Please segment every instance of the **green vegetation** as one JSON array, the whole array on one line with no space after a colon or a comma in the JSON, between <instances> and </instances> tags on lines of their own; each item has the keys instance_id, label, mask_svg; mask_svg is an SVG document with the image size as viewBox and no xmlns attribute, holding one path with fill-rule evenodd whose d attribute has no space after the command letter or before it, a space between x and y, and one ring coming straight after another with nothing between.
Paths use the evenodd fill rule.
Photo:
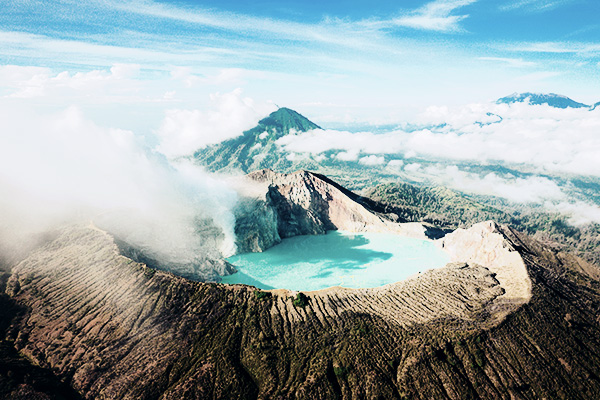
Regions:
<instances>
[{"instance_id":1,"label":"green vegetation","mask_svg":"<svg viewBox=\"0 0 600 400\"><path fill-rule=\"evenodd\" d=\"M257 291L254 291L254 295L257 300L265 300L271 297L273 295L269 292L259 290L255 290Z\"/></svg>"},{"instance_id":2,"label":"green vegetation","mask_svg":"<svg viewBox=\"0 0 600 400\"><path fill-rule=\"evenodd\" d=\"M474 362L479 368L483 368L485 364L484 356L482 351L478 348L474 350L472 354L473 354ZM472 366L474 366L473 364L472 362Z\"/></svg>"},{"instance_id":3,"label":"green vegetation","mask_svg":"<svg viewBox=\"0 0 600 400\"><path fill-rule=\"evenodd\" d=\"M487 206L449 189L441 187L430 188L417 186L405 183L390 183L379 185L366 191L365 196L388 206L389 211L397 215L401 219L407 221L419 221L428 222L438 226L453 229L470 225L474 222L487 220L491 219L505 224L517 221L507 213L491 206Z\"/></svg>"},{"instance_id":4,"label":"green vegetation","mask_svg":"<svg viewBox=\"0 0 600 400\"><path fill-rule=\"evenodd\" d=\"M309 300L307 296L301 292L299 292L293 301L294 306L299 307L304 307L309 304L308 303Z\"/></svg>"},{"instance_id":5,"label":"green vegetation","mask_svg":"<svg viewBox=\"0 0 600 400\"><path fill-rule=\"evenodd\" d=\"M155 269L149 267L145 267L143 270L146 277L150 279L151 278L155 275L156 271Z\"/></svg>"}]
</instances>

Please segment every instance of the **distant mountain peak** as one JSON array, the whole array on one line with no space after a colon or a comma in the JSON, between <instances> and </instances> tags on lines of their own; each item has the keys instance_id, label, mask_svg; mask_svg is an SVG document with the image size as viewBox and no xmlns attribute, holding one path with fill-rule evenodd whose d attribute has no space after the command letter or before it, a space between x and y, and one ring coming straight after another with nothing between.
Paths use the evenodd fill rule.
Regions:
<instances>
[{"instance_id":1,"label":"distant mountain peak","mask_svg":"<svg viewBox=\"0 0 600 400\"><path fill-rule=\"evenodd\" d=\"M552 107L564 109L569 108L589 108L589 106L575 101L566 96L553 93L543 94L545 93L538 93L526 92L524 93L514 93L505 97L501 98L496 101L497 104L512 104L520 102L527 102L532 105L541 105L545 104Z\"/></svg>"},{"instance_id":2,"label":"distant mountain peak","mask_svg":"<svg viewBox=\"0 0 600 400\"><path fill-rule=\"evenodd\" d=\"M282 107L259 121L258 125L246 131L242 135L208 147L197 151L194 156L198 163L205 165L210 171L241 171L245 173L269 167L280 170L285 170L293 165L292 160L288 159L277 143L278 139L287 135L297 134L321 128L297 112L288 108ZM301 165L309 169L313 164Z\"/></svg>"},{"instance_id":3,"label":"distant mountain peak","mask_svg":"<svg viewBox=\"0 0 600 400\"><path fill-rule=\"evenodd\" d=\"M253 131L257 128L262 127L274 129L278 130L281 135L289 134L293 130L297 132L304 132L315 129L321 129L318 125L309 120L305 117L292 109L282 107L272 113L267 117L259 121L259 125L251 130L249 131Z\"/></svg>"}]
</instances>

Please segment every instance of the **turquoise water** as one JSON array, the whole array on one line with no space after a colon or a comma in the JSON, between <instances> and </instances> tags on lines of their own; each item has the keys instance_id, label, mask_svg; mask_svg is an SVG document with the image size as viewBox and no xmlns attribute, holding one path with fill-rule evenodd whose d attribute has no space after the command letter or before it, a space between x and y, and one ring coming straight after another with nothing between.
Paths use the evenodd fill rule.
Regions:
<instances>
[{"instance_id":1,"label":"turquoise water","mask_svg":"<svg viewBox=\"0 0 600 400\"><path fill-rule=\"evenodd\" d=\"M306 291L322 289L333 286L340 286L352 288L365 288L376 287L399 281L419 272L445 265L449 260L449 256L430 241L380 233L365 233L357 234L340 231L331 231L324 235L299 236L287 239L262 253L249 253L237 255L226 259L236 267L237 273L223 277L223 283L241 283L255 286L262 289L272 289L281 288Z\"/></svg>"}]
</instances>

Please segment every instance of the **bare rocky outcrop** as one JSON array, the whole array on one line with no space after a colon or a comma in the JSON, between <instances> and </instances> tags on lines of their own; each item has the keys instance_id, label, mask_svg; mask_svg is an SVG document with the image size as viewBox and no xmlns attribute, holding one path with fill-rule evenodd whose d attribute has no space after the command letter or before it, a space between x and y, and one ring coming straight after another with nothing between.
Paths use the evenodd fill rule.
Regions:
<instances>
[{"instance_id":1,"label":"bare rocky outcrop","mask_svg":"<svg viewBox=\"0 0 600 400\"><path fill-rule=\"evenodd\" d=\"M529 301L531 297L531 284L524 261L520 255L502 233L496 223L490 221L479 223L468 229L459 229L438 240L438 244L451 255L451 260L484 265L495 275L505 293L495 300L493 308L494 315L498 318L502 318L523 304Z\"/></svg>"},{"instance_id":2,"label":"bare rocky outcrop","mask_svg":"<svg viewBox=\"0 0 600 400\"><path fill-rule=\"evenodd\" d=\"M348 191L322 175L302 170L289 174L279 173L266 169L251 173L237 183L240 192L245 199L238 209L236 231L238 238L238 252L261 251L279 242L281 238L286 238L298 235L323 234L329 230L343 230L353 232L382 232L395 233L406 236L425 238L438 235L439 231L428 225L416 222L406 223L398 220L398 216L385 213L383 209L379 210L378 204Z\"/></svg>"}]
</instances>

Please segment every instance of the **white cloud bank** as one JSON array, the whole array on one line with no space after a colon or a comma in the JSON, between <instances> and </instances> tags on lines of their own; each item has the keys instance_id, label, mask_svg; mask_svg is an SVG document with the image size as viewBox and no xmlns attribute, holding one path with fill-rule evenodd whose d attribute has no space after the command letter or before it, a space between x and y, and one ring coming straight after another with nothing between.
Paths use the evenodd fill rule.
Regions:
<instances>
[{"instance_id":1,"label":"white cloud bank","mask_svg":"<svg viewBox=\"0 0 600 400\"><path fill-rule=\"evenodd\" d=\"M436 178L438 182L459 190L465 192L484 195L491 195L503 198L519 203L537 203L549 200L566 200L567 197L556 183L545 177L533 176L522 178L509 175L501 175L494 173L487 173L482 176L478 174L468 172L461 170L454 165L444 167L432 166L425 168L424 172Z\"/></svg>"},{"instance_id":2,"label":"white cloud bank","mask_svg":"<svg viewBox=\"0 0 600 400\"><path fill-rule=\"evenodd\" d=\"M449 160L471 161L478 163L502 163L528 166L537 172L568 173L600 177L600 108L593 111L586 109L559 109L544 105L534 106L522 103L512 104L474 104L456 108L440 107L430 107L414 121L423 128L410 132L400 130L379 134L368 132L355 133L330 130L315 130L298 135L281 138L277 141L284 149L299 153L305 152L315 154L337 150L357 157L361 154L378 156L386 154Z\"/></svg>"},{"instance_id":3,"label":"white cloud bank","mask_svg":"<svg viewBox=\"0 0 600 400\"><path fill-rule=\"evenodd\" d=\"M371 156L362 157L359 161L360 164L371 166L380 165L384 164L385 160L384 156L380 156L370 155Z\"/></svg>"},{"instance_id":4,"label":"white cloud bank","mask_svg":"<svg viewBox=\"0 0 600 400\"><path fill-rule=\"evenodd\" d=\"M62 71L54 74L50 69L41 67L26 67L10 65L0 66L0 87L10 92L4 95L9 98L33 99L44 97L58 100L74 96L86 97L88 102L107 101L109 96L112 102L118 97L131 99L138 94L139 84L135 83L141 67L136 64L115 64L108 69L72 73L68 71Z\"/></svg>"},{"instance_id":5,"label":"white cloud bank","mask_svg":"<svg viewBox=\"0 0 600 400\"><path fill-rule=\"evenodd\" d=\"M442 167L433 164L421 172L434 179L438 183L456 189L463 192L484 195L490 195L506 199L513 202L528 204L541 204L548 212L558 212L569 216L569 222L576 226L583 225L591 222L600 223L600 206L573 199L562 190L557 183L545 177L538 176L516 177L510 174L489 173L482 175L461 170L453 165Z\"/></svg>"},{"instance_id":6,"label":"white cloud bank","mask_svg":"<svg viewBox=\"0 0 600 400\"><path fill-rule=\"evenodd\" d=\"M600 109L559 109L544 105L517 104L473 104L455 108L443 107L431 107L417 117L413 124L422 127L414 131L397 130L379 134L368 132L355 133L331 130L316 130L279 139L277 143L285 150L316 155L333 151L337 159L350 162L358 162L369 167L383 165L384 156L395 159L388 163L387 167L398 172L402 172L419 180L429 180L464 192L501 197L514 202L543 204L546 209L569 214L573 223L580 224L591 221L600 223L600 207L570 198L556 182L541 175L571 174L600 177ZM451 163L458 162L472 162L477 165L504 165L531 172L532 176L524 177L493 173L478 174L461 170ZM439 165L417 162L414 158L430 161L441 161Z\"/></svg>"}]
</instances>

